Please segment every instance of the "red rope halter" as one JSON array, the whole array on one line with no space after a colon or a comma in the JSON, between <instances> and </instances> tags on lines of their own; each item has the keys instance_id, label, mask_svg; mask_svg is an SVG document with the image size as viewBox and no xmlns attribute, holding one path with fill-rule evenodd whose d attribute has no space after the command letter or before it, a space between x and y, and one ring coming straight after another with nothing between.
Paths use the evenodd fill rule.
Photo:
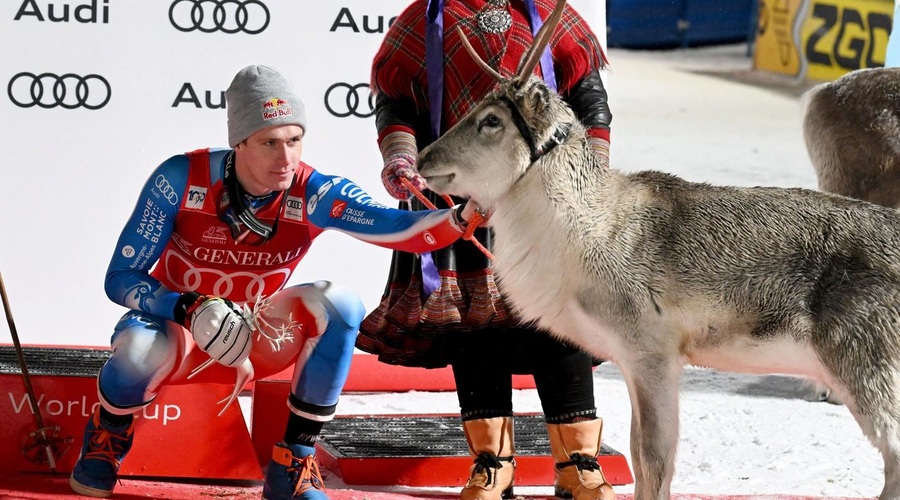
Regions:
<instances>
[{"instance_id":1,"label":"red rope halter","mask_svg":"<svg viewBox=\"0 0 900 500\"><path fill-rule=\"evenodd\" d=\"M485 255L491 260L495 259L492 253L479 242L473 235L475 230L484 220L484 216L476 210L471 220L469 221L462 238L469 241L474 245ZM401 181L406 188L412 193L427 207L433 210L438 208L432 202L405 177L401 177ZM453 206L454 202L449 195L442 195L442 197L449 206Z\"/></svg>"}]
</instances>

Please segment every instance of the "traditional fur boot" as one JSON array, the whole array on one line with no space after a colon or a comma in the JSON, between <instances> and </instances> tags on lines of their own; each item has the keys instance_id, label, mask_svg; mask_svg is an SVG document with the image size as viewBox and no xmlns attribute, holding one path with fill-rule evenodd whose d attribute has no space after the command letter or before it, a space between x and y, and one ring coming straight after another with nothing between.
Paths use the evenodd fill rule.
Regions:
<instances>
[{"instance_id":1,"label":"traditional fur boot","mask_svg":"<svg viewBox=\"0 0 900 500\"><path fill-rule=\"evenodd\" d=\"M614 500L616 496L611 485L607 481L597 460L601 445L602 419L565 424L547 424L552 456L555 462L555 495L560 498L579 500Z\"/></svg>"},{"instance_id":2,"label":"traditional fur boot","mask_svg":"<svg viewBox=\"0 0 900 500\"><path fill-rule=\"evenodd\" d=\"M496 417L494 418L469 420L462 422L470 453L474 456L474 463L470 470L470 476L460 495L460 500L495 500L513 498L513 486L516 464L514 458L513 425L512 417Z\"/></svg>"}]
</instances>

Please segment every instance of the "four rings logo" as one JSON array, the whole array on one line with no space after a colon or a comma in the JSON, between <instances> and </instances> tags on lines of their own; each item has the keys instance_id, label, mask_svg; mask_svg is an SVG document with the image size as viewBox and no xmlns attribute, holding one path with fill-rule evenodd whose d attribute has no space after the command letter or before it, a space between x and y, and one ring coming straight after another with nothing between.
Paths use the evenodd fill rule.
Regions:
<instances>
[{"instance_id":1,"label":"four rings logo","mask_svg":"<svg viewBox=\"0 0 900 500\"><path fill-rule=\"evenodd\" d=\"M265 4L258 0L175 0L171 5L169 11L169 20L176 29L183 32L190 32L196 30L205 33L220 31L229 34L241 32L249 34L259 34L268 27L270 20L270 13Z\"/></svg>"},{"instance_id":2,"label":"four rings logo","mask_svg":"<svg viewBox=\"0 0 900 500\"><path fill-rule=\"evenodd\" d=\"M374 115L374 96L369 90L369 85L365 83L353 85L343 82L339 82L332 85L326 90L324 99L327 110L333 115L340 118L355 116L361 118L367 118Z\"/></svg>"},{"instance_id":3,"label":"four rings logo","mask_svg":"<svg viewBox=\"0 0 900 500\"><path fill-rule=\"evenodd\" d=\"M7 88L9 99L17 106L24 108L36 106L47 109L59 106L66 109L73 109L81 107L92 110L100 109L107 104L111 97L111 88L109 82L102 76L95 74L90 74L83 76L71 73L60 75L49 73L36 74L28 72L20 72L12 77Z\"/></svg>"},{"instance_id":4,"label":"four rings logo","mask_svg":"<svg viewBox=\"0 0 900 500\"><path fill-rule=\"evenodd\" d=\"M161 174L159 174L155 179L154 183L155 187L159 189L161 195L168 200L171 205L178 205L178 196L166 177Z\"/></svg>"}]
</instances>

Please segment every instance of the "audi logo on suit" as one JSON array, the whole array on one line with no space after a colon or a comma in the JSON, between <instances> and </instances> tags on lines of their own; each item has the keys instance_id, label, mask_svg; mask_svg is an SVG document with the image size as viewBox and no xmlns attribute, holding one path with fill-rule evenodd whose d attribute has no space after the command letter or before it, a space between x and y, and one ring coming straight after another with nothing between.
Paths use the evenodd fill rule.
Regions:
<instances>
[{"instance_id":1,"label":"audi logo on suit","mask_svg":"<svg viewBox=\"0 0 900 500\"><path fill-rule=\"evenodd\" d=\"M326 90L324 99L326 108L332 115L341 118L353 116L361 118L367 118L374 115L374 98L367 83L351 84L344 82L337 82L332 85Z\"/></svg>"},{"instance_id":2,"label":"audi logo on suit","mask_svg":"<svg viewBox=\"0 0 900 500\"><path fill-rule=\"evenodd\" d=\"M174 0L169 9L169 19L173 27L183 32L199 31L205 33L210 33L219 31L229 34L243 32L247 34L259 34L267 28L270 22L270 12L264 3L258 0Z\"/></svg>"},{"instance_id":3,"label":"audi logo on suit","mask_svg":"<svg viewBox=\"0 0 900 500\"><path fill-rule=\"evenodd\" d=\"M8 84L7 90L9 98L14 105L24 108L36 106L46 109L60 107L67 109L83 108L91 110L100 109L108 103L111 97L111 87L108 81L102 76L97 74L79 75L72 73L58 75L51 73L40 73L20 72L12 77Z\"/></svg>"}]
</instances>

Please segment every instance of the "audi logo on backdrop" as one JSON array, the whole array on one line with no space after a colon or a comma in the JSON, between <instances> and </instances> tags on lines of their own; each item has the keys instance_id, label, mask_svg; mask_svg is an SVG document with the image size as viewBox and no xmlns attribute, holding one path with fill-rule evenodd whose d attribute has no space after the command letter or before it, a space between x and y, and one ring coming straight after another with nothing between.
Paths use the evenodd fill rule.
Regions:
<instances>
[{"instance_id":1,"label":"audi logo on backdrop","mask_svg":"<svg viewBox=\"0 0 900 500\"><path fill-rule=\"evenodd\" d=\"M353 85L345 82L339 82L332 85L326 90L324 99L326 108L331 114L337 117L342 118L353 116L361 118L367 118L374 115L374 96L369 90L369 86L366 82Z\"/></svg>"},{"instance_id":2,"label":"audi logo on backdrop","mask_svg":"<svg viewBox=\"0 0 900 500\"><path fill-rule=\"evenodd\" d=\"M176 29L183 32L190 32L196 30L205 33L220 31L229 34L241 32L253 35L263 32L268 26L270 22L270 12L264 3L258 0L175 0L171 5L169 11L169 20Z\"/></svg>"},{"instance_id":3,"label":"audi logo on backdrop","mask_svg":"<svg viewBox=\"0 0 900 500\"><path fill-rule=\"evenodd\" d=\"M92 110L104 107L109 101L111 97L111 87L109 83L102 75L90 74L83 76L72 73L58 75L51 73L36 74L28 72L21 72L13 76L9 82L7 90L11 102L17 106L24 108L36 106L47 109L59 106L65 109L73 109L81 107Z\"/></svg>"}]
</instances>

